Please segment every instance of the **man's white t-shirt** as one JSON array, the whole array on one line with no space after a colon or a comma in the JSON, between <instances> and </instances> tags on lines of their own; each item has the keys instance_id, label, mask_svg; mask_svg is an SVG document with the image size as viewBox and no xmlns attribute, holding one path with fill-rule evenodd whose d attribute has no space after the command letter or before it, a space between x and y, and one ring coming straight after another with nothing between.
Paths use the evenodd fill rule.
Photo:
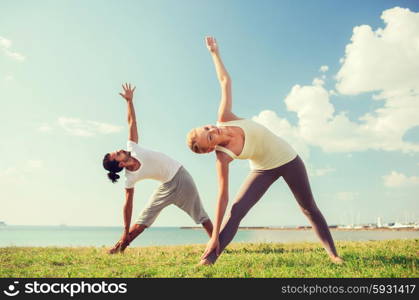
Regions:
<instances>
[{"instance_id":1,"label":"man's white t-shirt","mask_svg":"<svg viewBox=\"0 0 419 300\"><path fill-rule=\"evenodd\" d=\"M125 174L126 178L125 185L126 188L133 188L136 182L145 179L154 179L162 182L163 183L170 181L181 167L181 164L175 160L164 154L159 152L149 150L139 146L137 143L129 140L127 143L127 150L131 152L131 156L138 160L141 164L140 168L135 171L130 171L125 168Z\"/></svg>"}]
</instances>

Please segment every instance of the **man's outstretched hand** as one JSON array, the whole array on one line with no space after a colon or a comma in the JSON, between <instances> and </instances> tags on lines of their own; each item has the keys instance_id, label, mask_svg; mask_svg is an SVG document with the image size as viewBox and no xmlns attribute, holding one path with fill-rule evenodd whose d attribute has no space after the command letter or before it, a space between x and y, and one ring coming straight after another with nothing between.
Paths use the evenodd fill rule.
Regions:
<instances>
[{"instance_id":1,"label":"man's outstretched hand","mask_svg":"<svg viewBox=\"0 0 419 300\"><path fill-rule=\"evenodd\" d=\"M114 254L120 252L122 253L128 246L130 244L129 239L129 233L126 233L124 232L120 240L115 244L113 248L112 248L107 252L110 254Z\"/></svg>"},{"instance_id":2,"label":"man's outstretched hand","mask_svg":"<svg viewBox=\"0 0 419 300\"><path fill-rule=\"evenodd\" d=\"M126 83L122 85L122 87L124 91L124 93L118 93L127 101L132 101L133 97L133 93L134 93L136 87L135 86L132 88L130 83Z\"/></svg>"}]
</instances>

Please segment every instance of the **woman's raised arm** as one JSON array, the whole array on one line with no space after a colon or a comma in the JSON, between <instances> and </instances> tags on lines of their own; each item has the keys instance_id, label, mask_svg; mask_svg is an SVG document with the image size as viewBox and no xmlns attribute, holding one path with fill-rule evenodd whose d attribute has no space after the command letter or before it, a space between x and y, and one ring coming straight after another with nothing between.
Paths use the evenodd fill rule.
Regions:
<instances>
[{"instance_id":1,"label":"woman's raised arm","mask_svg":"<svg viewBox=\"0 0 419 300\"><path fill-rule=\"evenodd\" d=\"M215 38L211 37L206 37L205 39L207 47L212 57L221 89L221 98L218 113L218 121L225 122L239 119L232 111L232 88L231 79L221 59L219 52L218 46Z\"/></svg>"}]
</instances>

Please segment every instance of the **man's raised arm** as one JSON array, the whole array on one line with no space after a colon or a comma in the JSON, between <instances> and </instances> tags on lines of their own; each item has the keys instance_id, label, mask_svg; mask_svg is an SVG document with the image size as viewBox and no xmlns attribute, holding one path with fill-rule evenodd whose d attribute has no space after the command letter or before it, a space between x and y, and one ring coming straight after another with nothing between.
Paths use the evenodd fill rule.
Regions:
<instances>
[{"instance_id":1,"label":"man's raised arm","mask_svg":"<svg viewBox=\"0 0 419 300\"><path fill-rule=\"evenodd\" d=\"M133 94L135 90L135 87L131 88L131 84L126 83L122 85L124 92L119 94L127 101L128 122L129 128L129 140L134 141L132 142L138 143L138 132L137 128L135 111L133 103Z\"/></svg>"}]
</instances>

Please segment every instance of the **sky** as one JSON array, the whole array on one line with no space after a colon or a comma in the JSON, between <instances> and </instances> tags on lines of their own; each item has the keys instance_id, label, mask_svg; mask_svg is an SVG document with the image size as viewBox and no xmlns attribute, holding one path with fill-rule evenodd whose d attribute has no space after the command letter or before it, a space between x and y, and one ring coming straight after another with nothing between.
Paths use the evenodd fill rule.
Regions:
<instances>
[{"instance_id":1,"label":"sky","mask_svg":"<svg viewBox=\"0 0 419 300\"><path fill-rule=\"evenodd\" d=\"M325 1L268 1L194 1L190 0L124 1L23 1L1 0L0 5L0 157L0 220L8 224L35 225L123 226L122 208L125 194L123 178L116 184L110 183L102 166L102 158L108 152L126 147L128 132L125 102L119 95L123 81L137 85L134 99L141 146L165 153L183 164L193 177L209 217L214 218L217 189L214 154L196 155L186 147L186 134L191 128L215 123L220 91L212 61L204 43L204 36L211 35L217 39L221 55L233 81L233 111L239 116L260 122L292 145L305 162L316 202L329 224L374 223L380 216L383 222L419 221L419 3L415 1ZM284 181L280 178L242 221L241 226L309 225ZM165 208L153 226L193 226L195 222L175 206ZM160 182L148 180L136 183L133 222ZM248 161L234 161L230 168L230 204L249 170Z\"/></svg>"}]
</instances>

